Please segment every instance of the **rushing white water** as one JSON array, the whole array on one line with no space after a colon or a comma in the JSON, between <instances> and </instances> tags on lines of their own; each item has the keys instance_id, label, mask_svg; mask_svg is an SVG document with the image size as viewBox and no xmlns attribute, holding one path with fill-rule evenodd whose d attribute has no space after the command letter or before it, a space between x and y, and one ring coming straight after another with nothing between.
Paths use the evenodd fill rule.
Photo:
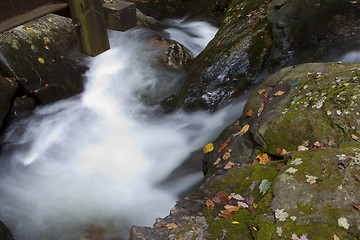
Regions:
<instances>
[{"instance_id":1,"label":"rushing white water","mask_svg":"<svg viewBox=\"0 0 360 240\"><path fill-rule=\"evenodd\" d=\"M340 59L341 61L346 62L360 62L360 51L351 51L343 55Z\"/></svg>"},{"instance_id":2,"label":"rushing white water","mask_svg":"<svg viewBox=\"0 0 360 240\"><path fill-rule=\"evenodd\" d=\"M85 92L80 96L37 109L35 115L9 128L6 138L10 147L1 155L2 166L0 173L0 219L10 227L17 240L67 240L78 239L91 224L105 228L109 237L118 236L126 238L132 225L151 225L157 217L166 215L175 203L178 193L198 179L202 174L195 174L173 184L171 190L158 187L168 174L183 162L190 153L213 139L225 125L231 122L242 110L242 103L230 106L214 114L202 112L187 114L180 112L160 117L150 114L152 107L145 104L162 98L175 89L183 75L157 67L158 50L150 49L146 39L154 33L138 28L125 33L111 32L111 50L89 61L90 70L86 75L87 83ZM187 24L186 33L174 38L190 48L195 55L200 51L215 33L216 29L203 22Z\"/></svg>"}]
</instances>

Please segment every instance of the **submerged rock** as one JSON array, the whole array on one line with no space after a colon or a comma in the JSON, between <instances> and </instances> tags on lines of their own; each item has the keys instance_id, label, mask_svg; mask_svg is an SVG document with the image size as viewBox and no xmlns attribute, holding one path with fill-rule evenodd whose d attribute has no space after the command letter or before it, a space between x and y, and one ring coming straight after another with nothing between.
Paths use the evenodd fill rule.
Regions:
<instances>
[{"instance_id":1,"label":"submerged rock","mask_svg":"<svg viewBox=\"0 0 360 240\"><path fill-rule=\"evenodd\" d=\"M342 239L358 239L360 235L360 191L357 176L360 164L360 144L355 136L360 136L358 96L359 92L358 86L360 67L360 63L309 63L286 68L270 76L253 92L244 108L242 116L234 123L223 131L203 156L205 177L204 182L190 197L180 200L168 216L163 219L158 219L153 228L134 228L130 239L264 239L291 239L295 235L299 237L305 236L309 239L332 239L334 235ZM298 146L304 144L309 146L309 151L296 151ZM169 223L175 223L179 228L168 230L165 226Z\"/></svg>"}]
</instances>

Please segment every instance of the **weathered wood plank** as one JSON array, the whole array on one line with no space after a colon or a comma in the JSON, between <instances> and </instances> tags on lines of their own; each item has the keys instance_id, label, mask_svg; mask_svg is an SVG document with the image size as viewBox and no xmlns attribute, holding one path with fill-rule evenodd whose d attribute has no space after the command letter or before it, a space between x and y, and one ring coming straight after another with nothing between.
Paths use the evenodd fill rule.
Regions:
<instances>
[{"instance_id":1,"label":"weathered wood plank","mask_svg":"<svg viewBox=\"0 0 360 240\"><path fill-rule=\"evenodd\" d=\"M40 6L38 6L32 9L28 8L22 12L18 12L18 14L10 17L8 15L0 20L0 33L8 30L13 28L30 21L46 15L53 12L61 10L69 6L65 3L59 2L53 2L55 3L50 3Z\"/></svg>"},{"instance_id":2,"label":"weathered wood plank","mask_svg":"<svg viewBox=\"0 0 360 240\"><path fill-rule=\"evenodd\" d=\"M104 17L103 9L101 0L69 0L69 5L74 24L79 45L79 50L84 53L91 56L95 56L109 49L110 47L108 38L107 29Z\"/></svg>"},{"instance_id":3,"label":"weathered wood plank","mask_svg":"<svg viewBox=\"0 0 360 240\"><path fill-rule=\"evenodd\" d=\"M137 24L136 7L135 3L133 3L117 0L112 1L114 2L107 3L103 5L105 17L108 29L121 31L125 31L136 26Z\"/></svg>"}]
</instances>

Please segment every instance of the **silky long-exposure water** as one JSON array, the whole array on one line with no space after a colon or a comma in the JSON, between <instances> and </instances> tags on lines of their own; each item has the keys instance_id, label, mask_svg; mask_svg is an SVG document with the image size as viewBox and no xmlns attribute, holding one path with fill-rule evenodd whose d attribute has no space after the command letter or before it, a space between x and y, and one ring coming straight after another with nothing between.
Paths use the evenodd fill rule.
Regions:
<instances>
[{"instance_id":1,"label":"silky long-exposure water","mask_svg":"<svg viewBox=\"0 0 360 240\"><path fill-rule=\"evenodd\" d=\"M33 116L12 126L7 132L5 140L11 146L1 156L2 165L0 179L0 219L10 227L17 240L66 240L79 239L89 226L94 225L105 228L109 238L118 237L127 238L132 225L152 225L156 217L167 215L174 204L180 191L202 178L201 172L176 181L183 187L169 189L158 187L161 182L194 151L213 139L225 125L233 121L242 111L242 102L225 108L213 114L198 112L190 114L179 112L164 116L158 117L151 113L152 107L146 104L160 99L174 91L183 77L181 73L158 68L158 49L149 48L149 38L157 33L139 28L124 33L118 32L110 32L111 50L95 58L88 59L90 69L85 76L87 83L84 93L71 99L60 101L51 105L38 108ZM172 37L187 46L196 56L214 35L217 29L204 22L193 22L171 21L169 32Z\"/></svg>"}]
</instances>

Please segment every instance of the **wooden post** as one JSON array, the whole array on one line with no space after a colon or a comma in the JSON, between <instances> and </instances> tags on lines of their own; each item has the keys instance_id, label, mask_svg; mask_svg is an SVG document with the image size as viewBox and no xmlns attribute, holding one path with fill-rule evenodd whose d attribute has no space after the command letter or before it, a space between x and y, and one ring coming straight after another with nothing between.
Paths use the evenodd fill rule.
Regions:
<instances>
[{"instance_id":1,"label":"wooden post","mask_svg":"<svg viewBox=\"0 0 360 240\"><path fill-rule=\"evenodd\" d=\"M125 31L136 26L137 24L136 7L135 3L132 3L119 0L114 0L111 2L103 5L104 9L105 18L107 23L107 28L113 30L121 31Z\"/></svg>"},{"instance_id":2,"label":"wooden post","mask_svg":"<svg viewBox=\"0 0 360 240\"><path fill-rule=\"evenodd\" d=\"M107 31L107 29L104 17L102 4L102 0L69 0L69 5L73 21L75 28L79 46L79 50L84 53L91 56L95 56L109 49L110 47Z\"/></svg>"}]
</instances>

